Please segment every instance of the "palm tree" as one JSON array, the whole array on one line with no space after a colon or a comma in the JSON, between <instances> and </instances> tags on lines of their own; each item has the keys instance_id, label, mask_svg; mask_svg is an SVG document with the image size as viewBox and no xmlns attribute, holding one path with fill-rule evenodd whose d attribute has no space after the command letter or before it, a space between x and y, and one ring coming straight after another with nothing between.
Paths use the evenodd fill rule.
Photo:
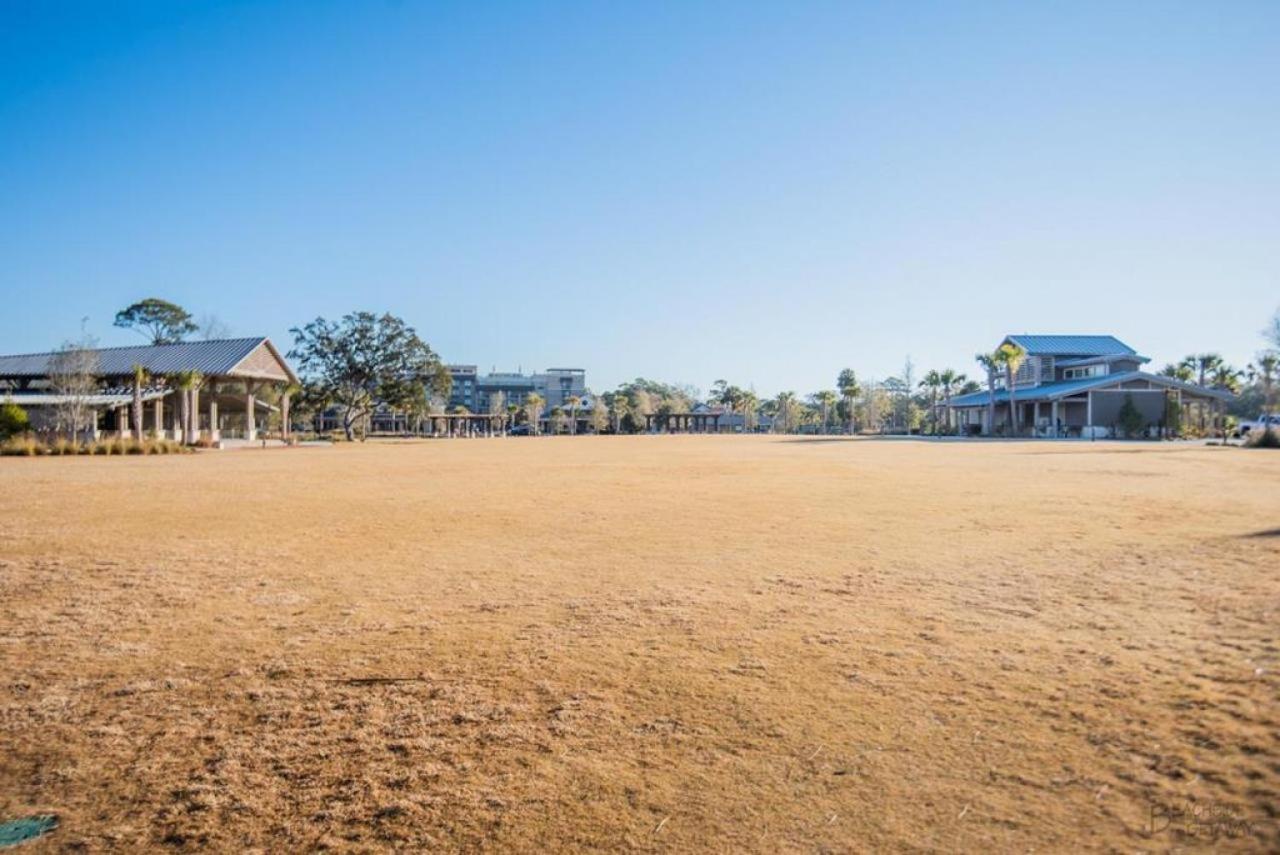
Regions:
<instances>
[{"instance_id":1,"label":"palm tree","mask_svg":"<svg viewBox=\"0 0 1280 855\"><path fill-rule=\"evenodd\" d=\"M831 390L822 390L814 394L813 399L821 407L821 416L823 432L825 434L830 432L830 415L838 400L838 396L836 392Z\"/></svg>"},{"instance_id":2,"label":"palm tree","mask_svg":"<svg viewBox=\"0 0 1280 855\"><path fill-rule=\"evenodd\" d=\"M1280 369L1280 352L1274 351L1265 351L1256 357L1254 365L1254 371L1263 388L1264 408L1264 415L1272 416L1274 407L1273 395L1276 376ZM1271 431L1270 419L1267 418L1265 431Z\"/></svg>"},{"instance_id":3,"label":"palm tree","mask_svg":"<svg viewBox=\"0 0 1280 855\"><path fill-rule=\"evenodd\" d=\"M509 404L506 406L507 418L507 432L510 433L511 428L514 427L516 418L521 409L520 405L514 404Z\"/></svg>"},{"instance_id":4,"label":"palm tree","mask_svg":"<svg viewBox=\"0 0 1280 855\"><path fill-rule=\"evenodd\" d=\"M1262 416L1275 416L1275 403L1273 394L1275 389L1276 372L1280 370L1280 352L1274 351L1262 351L1253 362L1253 371L1262 385ZM1271 419L1263 419L1266 425L1262 433L1271 434ZM1280 315L1277 315L1277 323L1280 323Z\"/></svg>"},{"instance_id":5,"label":"palm tree","mask_svg":"<svg viewBox=\"0 0 1280 855\"><path fill-rule=\"evenodd\" d=\"M1167 363L1160 372L1161 375L1175 379L1185 383L1191 383L1195 378L1195 373L1193 367L1184 360L1179 363Z\"/></svg>"},{"instance_id":6,"label":"palm tree","mask_svg":"<svg viewBox=\"0 0 1280 855\"><path fill-rule=\"evenodd\" d=\"M1194 382L1201 387L1205 387L1211 373L1215 371L1222 360L1220 355L1214 353L1189 354L1179 363L1179 367L1192 376L1185 382ZM1198 404L1200 428L1202 434L1206 428L1206 409L1203 403Z\"/></svg>"},{"instance_id":7,"label":"palm tree","mask_svg":"<svg viewBox=\"0 0 1280 855\"><path fill-rule=\"evenodd\" d=\"M850 434L854 434L854 401L862 393L855 373L852 369L846 368L839 373L837 380L837 387L846 404L848 420L848 430Z\"/></svg>"},{"instance_id":8,"label":"palm tree","mask_svg":"<svg viewBox=\"0 0 1280 855\"><path fill-rule=\"evenodd\" d=\"M618 392L610 392L596 400L603 401L607 409L609 427L614 435L620 434L621 426L622 410L625 404L625 396Z\"/></svg>"},{"instance_id":9,"label":"palm tree","mask_svg":"<svg viewBox=\"0 0 1280 855\"><path fill-rule=\"evenodd\" d=\"M540 435L540 419L542 410L545 404L545 399L536 392L531 392L526 397L524 408L531 427L531 432L535 435Z\"/></svg>"},{"instance_id":10,"label":"palm tree","mask_svg":"<svg viewBox=\"0 0 1280 855\"><path fill-rule=\"evenodd\" d=\"M1214 368L1210 377L1213 387L1234 393L1239 391L1242 372L1221 361Z\"/></svg>"},{"instance_id":11,"label":"palm tree","mask_svg":"<svg viewBox=\"0 0 1280 855\"><path fill-rule=\"evenodd\" d=\"M994 355L998 365L1003 368L1006 378L1006 386L1009 398L1010 424L1014 437L1020 433L1020 418L1017 409L1015 391L1015 377L1019 369L1025 360L1026 352L1019 346L1011 342L1004 342L996 351Z\"/></svg>"},{"instance_id":12,"label":"palm tree","mask_svg":"<svg viewBox=\"0 0 1280 855\"><path fill-rule=\"evenodd\" d=\"M939 376L944 398L944 407L946 418L947 433L951 433L953 417L951 403L952 397L956 389L966 382L967 376L952 369L943 369Z\"/></svg>"},{"instance_id":13,"label":"palm tree","mask_svg":"<svg viewBox=\"0 0 1280 855\"><path fill-rule=\"evenodd\" d=\"M726 409L731 414L738 411L744 398L744 390L734 385L719 385L724 381L718 381L716 390L710 400ZM746 431L746 419L744 414L744 434Z\"/></svg>"},{"instance_id":14,"label":"palm tree","mask_svg":"<svg viewBox=\"0 0 1280 855\"><path fill-rule=\"evenodd\" d=\"M996 379L1000 366L995 353L980 353L975 355L975 360L984 368L987 377L988 395L988 432L994 435L995 427L995 387Z\"/></svg>"},{"instance_id":15,"label":"palm tree","mask_svg":"<svg viewBox=\"0 0 1280 855\"><path fill-rule=\"evenodd\" d=\"M740 390L740 394L738 399L738 403L743 419L743 432L746 433L755 428L755 415L759 407L759 400L754 391L748 390Z\"/></svg>"},{"instance_id":16,"label":"palm tree","mask_svg":"<svg viewBox=\"0 0 1280 855\"><path fill-rule=\"evenodd\" d=\"M1205 388L1207 379L1223 364L1222 356L1215 353L1205 353L1186 357L1182 363L1190 365L1197 373L1197 385Z\"/></svg>"},{"instance_id":17,"label":"palm tree","mask_svg":"<svg viewBox=\"0 0 1280 855\"><path fill-rule=\"evenodd\" d=\"M782 432L789 433L792 427L791 420L796 400L796 396L794 392L786 391L778 394L775 400L776 413L781 417L782 423Z\"/></svg>"},{"instance_id":18,"label":"palm tree","mask_svg":"<svg viewBox=\"0 0 1280 855\"><path fill-rule=\"evenodd\" d=\"M918 384L918 388L927 389L930 396L930 406L929 410L932 423L932 430L935 436L938 432L938 400L939 392L943 384L941 374L936 370L928 370Z\"/></svg>"},{"instance_id":19,"label":"palm tree","mask_svg":"<svg viewBox=\"0 0 1280 855\"><path fill-rule=\"evenodd\" d=\"M582 397L575 395L569 395L566 401L569 407L570 419L570 435L576 435L577 429L577 410L582 402Z\"/></svg>"},{"instance_id":20,"label":"palm tree","mask_svg":"<svg viewBox=\"0 0 1280 855\"><path fill-rule=\"evenodd\" d=\"M194 443L196 438L192 426L191 394L193 390L199 386L202 376L199 371L191 370L178 371L174 376L174 384L179 392L180 420L182 440L187 443Z\"/></svg>"},{"instance_id":21,"label":"palm tree","mask_svg":"<svg viewBox=\"0 0 1280 855\"><path fill-rule=\"evenodd\" d=\"M140 364L134 364L132 368L133 375L132 404L132 418L135 436L138 441L143 440L143 387L149 382L150 376L146 369Z\"/></svg>"}]
</instances>

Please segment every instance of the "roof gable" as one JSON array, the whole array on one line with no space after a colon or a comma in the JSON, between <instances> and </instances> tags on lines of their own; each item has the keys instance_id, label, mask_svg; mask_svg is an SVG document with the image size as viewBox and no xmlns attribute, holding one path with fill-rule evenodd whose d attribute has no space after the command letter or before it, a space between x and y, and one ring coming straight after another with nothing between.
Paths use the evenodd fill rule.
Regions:
<instances>
[{"instance_id":1,"label":"roof gable","mask_svg":"<svg viewBox=\"0 0 1280 855\"><path fill-rule=\"evenodd\" d=\"M180 371L197 371L206 376L236 376L254 379L296 380L296 376L269 340L264 337L254 337L156 345L142 345L94 349L99 363L95 373L102 376L119 377L131 375L135 365L140 365L153 375L173 374ZM43 377L48 375L50 362L57 354L53 352L0 356L0 377Z\"/></svg>"}]
</instances>

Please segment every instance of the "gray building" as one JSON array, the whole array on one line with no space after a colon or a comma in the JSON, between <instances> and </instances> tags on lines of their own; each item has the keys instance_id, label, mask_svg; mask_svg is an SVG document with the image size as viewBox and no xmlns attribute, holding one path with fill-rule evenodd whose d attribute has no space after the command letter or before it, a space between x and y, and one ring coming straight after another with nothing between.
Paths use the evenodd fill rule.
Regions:
<instances>
[{"instance_id":1,"label":"gray building","mask_svg":"<svg viewBox=\"0 0 1280 855\"><path fill-rule=\"evenodd\" d=\"M956 425L962 433L989 435L997 433L1012 434L1012 406L1023 436L1053 437L1072 436L1095 437L1117 436L1120 410L1129 400L1141 415L1147 435L1163 434L1172 408L1185 423L1193 407L1211 424L1219 425L1224 406L1234 396L1222 390L1206 388L1140 370L1150 360L1111 335L1042 335L1020 334L1006 336L1002 343L1017 345L1026 356L1013 378L1012 396L1003 376L997 376L994 398L986 391L957 396L950 401Z\"/></svg>"},{"instance_id":2,"label":"gray building","mask_svg":"<svg viewBox=\"0 0 1280 855\"><path fill-rule=\"evenodd\" d=\"M575 396L582 399L586 394L585 370L576 368L550 368L540 373L529 374L506 372L479 373L476 365L448 365L453 382L448 404L450 408L463 407L475 413L489 412L495 397L501 394L504 405L523 405L530 393L536 392L544 399L547 412L556 407L567 407L569 398Z\"/></svg>"}]
</instances>

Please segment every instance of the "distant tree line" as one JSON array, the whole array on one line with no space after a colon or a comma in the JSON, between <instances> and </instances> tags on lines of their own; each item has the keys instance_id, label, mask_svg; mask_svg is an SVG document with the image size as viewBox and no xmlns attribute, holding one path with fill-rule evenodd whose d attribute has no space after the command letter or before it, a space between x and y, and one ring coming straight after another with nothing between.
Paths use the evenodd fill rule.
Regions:
<instances>
[{"instance_id":1,"label":"distant tree line","mask_svg":"<svg viewBox=\"0 0 1280 855\"><path fill-rule=\"evenodd\" d=\"M637 433L647 429L651 417L690 412L701 403L739 418L737 430L788 433L917 433L944 435L957 432L952 405L953 398L985 388L993 394L1001 380L1016 404L1015 377L1028 355L1008 341L992 352L975 355L980 372L976 380L953 368L929 369L919 376L909 356L900 374L880 380L860 378L851 367L839 371L833 387L801 395L789 390L762 399L750 385L717 380L704 400L692 385L637 378L602 394L571 398L546 418L552 431L577 433L582 419L592 432ZM365 430L371 414L380 406L408 414L414 423L444 411L452 381L444 363L412 326L392 314L355 311L334 322L321 317L291 330L295 342L289 353L303 379L300 387L282 390L296 397L294 414L300 418L332 408L339 412L348 439ZM1196 353L1162 367L1160 374L1188 383L1234 393L1230 414L1250 417L1275 411L1276 387L1280 377L1280 314L1279 310L1262 333L1268 345L1244 368L1231 367L1217 352ZM87 428L88 398L98 387L95 340L84 334L60 347L51 364L49 383L63 401L57 412L57 430L73 436ZM197 322L187 309L154 296L137 302L117 312L114 325L136 331L154 345L177 344L195 335L226 336L230 330L214 316ZM155 379L136 365L133 386L133 423L141 440L143 392L149 384L164 383L186 394L179 396L183 426L194 425L195 414L185 404L202 379L193 371ZM526 423L534 433L541 430L546 401L536 392L517 405L499 394L490 399L490 414L505 430ZM25 429L25 414L10 402L0 418L0 429L11 434ZM1008 429L1019 434L1018 408L1008 407Z\"/></svg>"}]
</instances>

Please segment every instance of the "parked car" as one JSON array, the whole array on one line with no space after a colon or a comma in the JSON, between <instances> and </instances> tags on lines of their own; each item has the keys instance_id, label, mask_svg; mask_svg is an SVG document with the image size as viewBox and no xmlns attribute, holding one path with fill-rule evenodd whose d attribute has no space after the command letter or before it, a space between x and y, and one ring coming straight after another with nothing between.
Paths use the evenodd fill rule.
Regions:
<instances>
[{"instance_id":1,"label":"parked car","mask_svg":"<svg viewBox=\"0 0 1280 855\"><path fill-rule=\"evenodd\" d=\"M531 435L531 426L527 424L515 425L510 429L509 434L511 436L527 436Z\"/></svg>"},{"instance_id":2,"label":"parked car","mask_svg":"<svg viewBox=\"0 0 1280 855\"><path fill-rule=\"evenodd\" d=\"M1272 431L1280 431L1280 414L1266 415L1264 414L1255 419L1242 421L1237 425L1236 432L1236 436L1241 437L1245 437L1253 430L1264 431L1269 425Z\"/></svg>"}]
</instances>

